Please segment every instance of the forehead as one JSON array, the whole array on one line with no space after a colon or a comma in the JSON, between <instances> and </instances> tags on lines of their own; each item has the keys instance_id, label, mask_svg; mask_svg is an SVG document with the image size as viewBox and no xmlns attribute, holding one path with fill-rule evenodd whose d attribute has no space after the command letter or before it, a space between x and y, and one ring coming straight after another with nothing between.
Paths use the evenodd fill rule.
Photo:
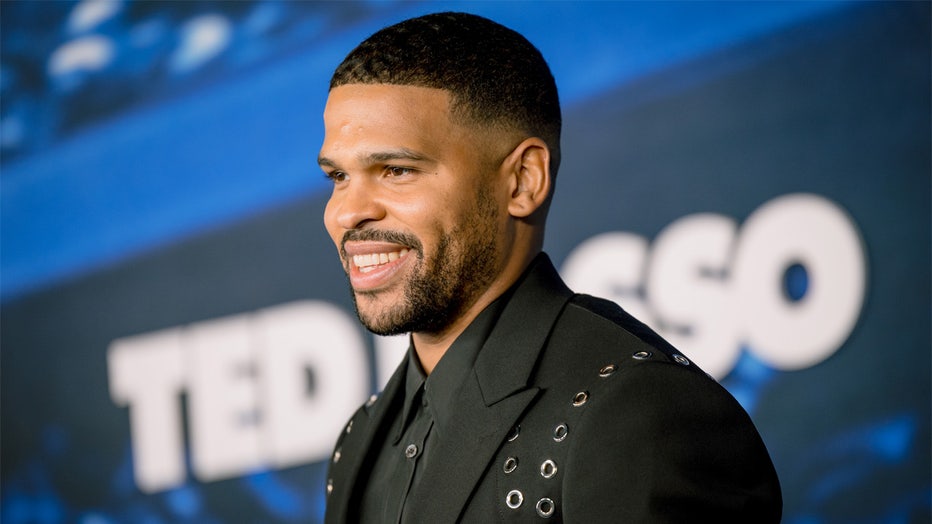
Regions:
<instances>
[{"instance_id":1,"label":"forehead","mask_svg":"<svg viewBox=\"0 0 932 524\"><path fill-rule=\"evenodd\" d=\"M379 84L349 84L334 88L330 92L324 112L325 137L323 150L365 147L400 146L418 149L434 149L452 140L460 140L467 129L452 122L450 116L450 96L447 91L433 88Z\"/></svg>"},{"instance_id":2,"label":"forehead","mask_svg":"<svg viewBox=\"0 0 932 524\"><path fill-rule=\"evenodd\" d=\"M406 85L382 84L347 84L333 88L329 93L327 103L324 114L326 119L328 115L340 115L357 113L380 108L386 110L409 112L427 112L437 116L444 115L449 116L450 93L444 89ZM354 108L361 111L353 111Z\"/></svg>"}]
</instances>

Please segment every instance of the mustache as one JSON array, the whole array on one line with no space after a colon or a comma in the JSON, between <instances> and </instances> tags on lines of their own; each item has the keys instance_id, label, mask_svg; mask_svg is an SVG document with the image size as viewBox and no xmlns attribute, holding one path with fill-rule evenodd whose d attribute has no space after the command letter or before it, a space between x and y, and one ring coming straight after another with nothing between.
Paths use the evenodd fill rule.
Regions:
<instances>
[{"instance_id":1,"label":"mustache","mask_svg":"<svg viewBox=\"0 0 932 524\"><path fill-rule=\"evenodd\" d=\"M345 260L346 257L345 244L351 241L371 241L392 243L404 246L416 252L420 255L422 252L422 245L419 239L413 235L397 231L385 230L363 229L353 229L345 232L341 240L340 248L341 254Z\"/></svg>"}]
</instances>

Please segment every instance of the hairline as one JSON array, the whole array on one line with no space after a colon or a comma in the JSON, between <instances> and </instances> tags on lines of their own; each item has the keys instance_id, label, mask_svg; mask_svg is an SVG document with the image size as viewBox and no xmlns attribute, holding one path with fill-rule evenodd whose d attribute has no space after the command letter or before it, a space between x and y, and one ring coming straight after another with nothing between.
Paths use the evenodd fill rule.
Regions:
<instances>
[{"instance_id":1,"label":"hairline","mask_svg":"<svg viewBox=\"0 0 932 524\"><path fill-rule=\"evenodd\" d=\"M485 130L494 130L523 135L524 139L536 135L518 125L514 120L499 116L491 117L480 117L481 108L467 101L467 97L450 88L436 86L426 82L399 82L367 81L356 78L350 81L335 82L333 78L330 85L330 91L339 87L353 85L377 85L418 87L443 91L449 95L449 112L452 122L462 125L466 125Z\"/></svg>"}]
</instances>

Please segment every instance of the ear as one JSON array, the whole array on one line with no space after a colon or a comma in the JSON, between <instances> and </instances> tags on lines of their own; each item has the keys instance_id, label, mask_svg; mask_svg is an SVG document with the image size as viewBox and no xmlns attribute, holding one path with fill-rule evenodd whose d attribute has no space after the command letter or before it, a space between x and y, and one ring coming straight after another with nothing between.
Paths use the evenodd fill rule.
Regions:
<instances>
[{"instance_id":1,"label":"ear","mask_svg":"<svg viewBox=\"0 0 932 524\"><path fill-rule=\"evenodd\" d=\"M530 216L542 206L549 197L552 183L550 173L550 152L546 143L541 138L531 137L521 142L505 160L502 167L506 170L506 175L510 183L510 198L508 204L508 210L511 215L518 218L525 218Z\"/></svg>"}]
</instances>

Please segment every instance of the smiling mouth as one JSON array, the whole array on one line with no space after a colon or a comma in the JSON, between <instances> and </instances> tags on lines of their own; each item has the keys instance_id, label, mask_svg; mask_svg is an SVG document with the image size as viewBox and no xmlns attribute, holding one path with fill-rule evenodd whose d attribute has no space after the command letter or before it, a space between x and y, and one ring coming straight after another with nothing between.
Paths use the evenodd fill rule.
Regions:
<instances>
[{"instance_id":1,"label":"smiling mouth","mask_svg":"<svg viewBox=\"0 0 932 524\"><path fill-rule=\"evenodd\" d=\"M376 269L383 265L390 263L405 257L409 254L410 250L406 248L399 249L401 250L384 253L358 254L352 256L352 264L357 268L360 273L367 273Z\"/></svg>"}]
</instances>

